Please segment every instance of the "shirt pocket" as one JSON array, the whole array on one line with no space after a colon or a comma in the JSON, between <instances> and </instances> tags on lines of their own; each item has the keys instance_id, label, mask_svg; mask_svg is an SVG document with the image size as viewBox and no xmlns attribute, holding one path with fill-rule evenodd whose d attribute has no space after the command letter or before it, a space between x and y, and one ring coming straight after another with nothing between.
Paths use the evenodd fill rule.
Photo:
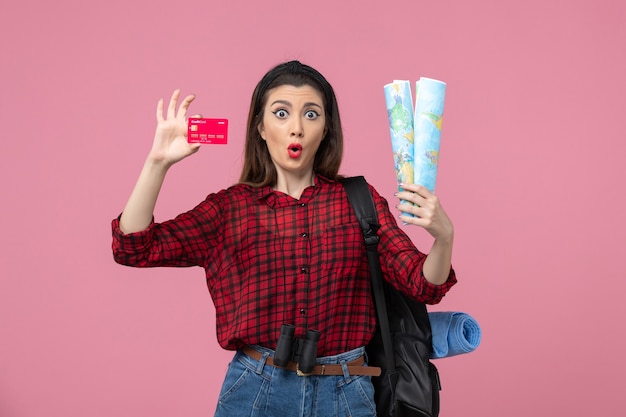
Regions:
<instances>
[{"instance_id":1,"label":"shirt pocket","mask_svg":"<svg viewBox=\"0 0 626 417\"><path fill-rule=\"evenodd\" d=\"M365 249L363 236L358 224L346 223L328 228L322 233L321 240L321 262L322 270L339 274L353 276L357 275L359 268L363 261L365 256Z\"/></svg>"}]
</instances>

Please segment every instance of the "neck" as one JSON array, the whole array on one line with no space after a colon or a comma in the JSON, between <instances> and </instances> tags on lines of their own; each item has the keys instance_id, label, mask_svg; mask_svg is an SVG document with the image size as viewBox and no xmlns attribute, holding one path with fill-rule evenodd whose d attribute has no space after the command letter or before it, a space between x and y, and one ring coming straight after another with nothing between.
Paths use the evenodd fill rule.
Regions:
<instances>
[{"instance_id":1,"label":"neck","mask_svg":"<svg viewBox=\"0 0 626 417\"><path fill-rule=\"evenodd\" d=\"M287 175L278 175L277 183L274 187L275 190L291 196L296 199L300 199L303 191L308 187L314 185L314 176L312 172L306 174L301 176Z\"/></svg>"}]
</instances>

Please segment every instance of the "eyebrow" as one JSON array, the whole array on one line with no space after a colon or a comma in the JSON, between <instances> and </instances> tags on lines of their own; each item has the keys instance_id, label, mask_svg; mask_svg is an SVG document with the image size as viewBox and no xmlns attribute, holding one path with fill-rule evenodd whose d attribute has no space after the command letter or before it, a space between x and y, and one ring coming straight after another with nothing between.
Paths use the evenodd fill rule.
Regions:
<instances>
[{"instance_id":1,"label":"eyebrow","mask_svg":"<svg viewBox=\"0 0 626 417\"><path fill-rule=\"evenodd\" d=\"M289 101L283 100L276 100L270 104L272 106L276 104L282 104L291 107L292 105ZM313 106L320 108L318 109L323 109L322 106L314 102L306 102L304 105L304 107L308 107Z\"/></svg>"}]
</instances>

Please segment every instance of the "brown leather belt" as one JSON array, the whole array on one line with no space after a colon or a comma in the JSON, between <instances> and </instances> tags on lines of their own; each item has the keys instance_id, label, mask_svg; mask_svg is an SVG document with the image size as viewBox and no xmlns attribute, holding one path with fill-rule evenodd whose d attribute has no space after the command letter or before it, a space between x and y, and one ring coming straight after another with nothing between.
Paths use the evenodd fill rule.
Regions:
<instances>
[{"instance_id":1,"label":"brown leather belt","mask_svg":"<svg viewBox=\"0 0 626 417\"><path fill-rule=\"evenodd\" d=\"M318 375L324 375L339 376L344 375L342 364L321 364L315 365L311 373L302 373L298 368L298 364L294 362L290 362L286 367L280 367L274 364L272 356L268 356L265 362L267 365L296 372L299 376ZM346 363L349 375L360 376L360 375L375 376L380 376L381 372L381 367L362 366L366 363L363 355L353 361ZM263 354L249 346L245 346L242 350L244 354L258 361L262 360Z\"/></svg>"}]
</instances>

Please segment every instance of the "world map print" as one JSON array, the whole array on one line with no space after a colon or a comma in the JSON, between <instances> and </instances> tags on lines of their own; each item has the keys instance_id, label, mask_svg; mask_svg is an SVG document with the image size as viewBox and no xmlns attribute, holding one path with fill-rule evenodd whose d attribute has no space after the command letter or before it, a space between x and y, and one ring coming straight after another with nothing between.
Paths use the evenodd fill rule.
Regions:
<instances>
[{"instance_id":1,"label":"world map print","mask_svg":"<svg viewBox=\"0 0 626 417\"><path fill-rule=\"evenodd\" d=\"M405 80L396 80L384 86L394 163L398 184L405 183L415 183L423 185L433 193L435 189L438 167L446 83L437 80L422 77L416 83L415 93L416 97L414 110L410 82Z\"/></svg>"},{"instance_id":2,"label":"world map print","mask_svg":"<svg viewBox=\"0 0 626 417\"><path fill-rule=\"evenodd\" d=\"M397 177L398 184L405 183L413 183L414 179L414 125L413 121L414 115L410 81L395 81L384 87L385 94L385 98L387 105L394 165Z\"/></svg>"},{"instance_id":3,"label":"world map print","mask_svg":"<svg viewBox=\"0 0 626 417\"><path fill-rule=\"evenodd\" d=\"M422 77L416 84L416 100L414 120L414 132L415 136L414 153L414 182L423 185L434 193L437 179L441 133L444 107L446 84L437 80Z\"/></svg>"}]
</instances>

